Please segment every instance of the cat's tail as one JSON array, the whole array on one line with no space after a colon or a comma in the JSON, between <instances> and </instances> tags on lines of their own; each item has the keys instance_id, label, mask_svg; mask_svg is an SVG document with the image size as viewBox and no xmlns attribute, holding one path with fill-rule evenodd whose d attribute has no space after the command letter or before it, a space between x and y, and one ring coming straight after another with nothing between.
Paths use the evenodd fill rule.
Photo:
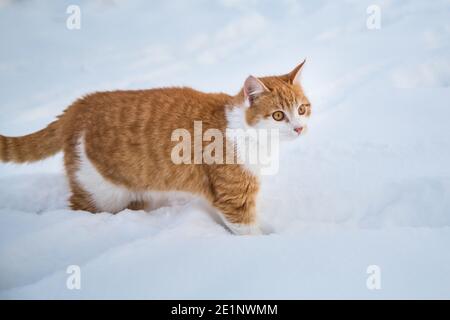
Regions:
<instances>
[{"instance_id":1,"label":"cat's tail","mask_svg":"<svg viewBox=\"0 0 450 320\"><path fill-rule=\"evenodd\" d=\"M20 163L37 161L53 155L62 149L63 145L62 130L61 120L56 120L48 125L47 127L39 131L26 135L18 137L8 137L0 135L0 161Z\"/></svg>"}]
</instances>

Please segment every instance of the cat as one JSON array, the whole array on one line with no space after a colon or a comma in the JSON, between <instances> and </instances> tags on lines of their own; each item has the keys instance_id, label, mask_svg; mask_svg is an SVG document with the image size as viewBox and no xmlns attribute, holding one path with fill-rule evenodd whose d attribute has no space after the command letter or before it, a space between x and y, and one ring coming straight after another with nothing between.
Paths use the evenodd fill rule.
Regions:
<instances>
[{"instance_id":1,"label":"cat","mask_svg":"<svg viewBox=\"0 0 450 320\"><path fill-rule=\"evenodd\" d=\"M100 92L89 94L77 100L44 129L21 137L0 136L0 161L22 163L36 161L49 157L62 150L64 154L64 163L71 191L70 206L73 210L85 210L93 213L102 212L116 213L127 208L136 210L147 209L154 194L171 192L196 195L205 198L219 214L227 227L235 234L244 235L262 234L256 211L256 200L260 185L260 176L245 163L175 164L170 155L175 143L171 137L175 129L184 128L192 134L194 121L201 121L203 130L216 129L224 133L230 128L278 129L280 140L292 140L305 133L307 119L311 113L311 105L302 88L299 79L305 60L287 74L257 78L251 75L246 79L241 90L234 96L223 93L205 93L186 87L159 88L144 90ZM235 141L225 138L228 146L238 149Z\"/></svg>"}]
</instances>

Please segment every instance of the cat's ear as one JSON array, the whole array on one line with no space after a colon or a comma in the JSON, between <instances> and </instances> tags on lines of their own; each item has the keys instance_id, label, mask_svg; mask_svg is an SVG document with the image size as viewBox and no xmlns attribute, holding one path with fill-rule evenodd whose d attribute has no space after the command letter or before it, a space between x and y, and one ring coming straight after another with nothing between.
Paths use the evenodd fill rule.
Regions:
<instances>
[{"instance_id":1,"label":"cat's ear","mask_svg":"<svg viewBox=\"0 0 450 320\"><path fill-rule=\"evenodd\" d=\"M243 89L244 95L244 96L251 106L256 97L265 92L268 92L269 90L259 79L251 75L245 80Z\"/></svg>"},{"instance_id":2,"label":"cat's ear","mask_svg":"<svg viewBox=\"0 0 450 320\"><path fill-rule=\"evenodd\" d=\"M305 58L303 62L302 62L294 68L291 72L286 75L286 78L289 84L299 83L301 71L306 61L306 59Z\"/></svg>"}]
</instances>

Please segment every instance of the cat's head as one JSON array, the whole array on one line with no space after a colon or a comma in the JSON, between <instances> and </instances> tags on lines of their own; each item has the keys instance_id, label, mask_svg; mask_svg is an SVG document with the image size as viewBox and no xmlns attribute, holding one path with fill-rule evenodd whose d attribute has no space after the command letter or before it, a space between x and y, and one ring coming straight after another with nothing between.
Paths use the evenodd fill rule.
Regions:
<instances>
[{"instance_id":1,"label":"cat's head","mask_svg":"<svg viewBox=\"0 0 450 320\"><path fill-rule=\"evenodd\" d=\"M256 129L278 129L281 140L292 140L305 133L307 126L307 121L311 114L311 106L310 102L304 93L299 81L300 72L305 62L305 60L289 73L281 76L276 76L257 78L253 76L249 76L246 80L242 91L244 96L246 108L246 121L249 126Z\"/></svg>"}]
</instances>

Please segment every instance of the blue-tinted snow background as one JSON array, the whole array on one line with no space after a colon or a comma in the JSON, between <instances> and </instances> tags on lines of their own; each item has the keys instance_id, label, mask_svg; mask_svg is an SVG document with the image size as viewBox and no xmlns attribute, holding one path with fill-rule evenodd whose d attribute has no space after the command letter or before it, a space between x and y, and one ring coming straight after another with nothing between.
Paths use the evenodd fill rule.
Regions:
<instances>
[{"instance_id":1,"label":"blue-tinted snow background","mask_svg":"<svg viewBox=\"0 0 450 320\"><path fill-rule=\"evenodd\" d=\"M132 89L184 84L204 91L236 93L249 73L257 76L285 73L306 57L303 84L314 106L308 134L282 156L280 172L265 182L259 206L262 219L274 233L256 237L234 237L195 201L173 203L152 212L125 211L116 215L68 211L66 200L68 193L60 155L30 166L0 164L0 298L450 298L450 1L325 1L266 0L126 1L0 1L0 132L5 135L22 135L41 129L80 95L99 90ZM81 30L66 29L67 7L73 3L81 7ZM369 290L366 285L368 265L378 265L381 270L381 290ZM378 5L381 9L381 29L369 30L366 25L367 6ZM67 290L68 265L81 266L81 290Z\"/></svg>"}]
</instances>

